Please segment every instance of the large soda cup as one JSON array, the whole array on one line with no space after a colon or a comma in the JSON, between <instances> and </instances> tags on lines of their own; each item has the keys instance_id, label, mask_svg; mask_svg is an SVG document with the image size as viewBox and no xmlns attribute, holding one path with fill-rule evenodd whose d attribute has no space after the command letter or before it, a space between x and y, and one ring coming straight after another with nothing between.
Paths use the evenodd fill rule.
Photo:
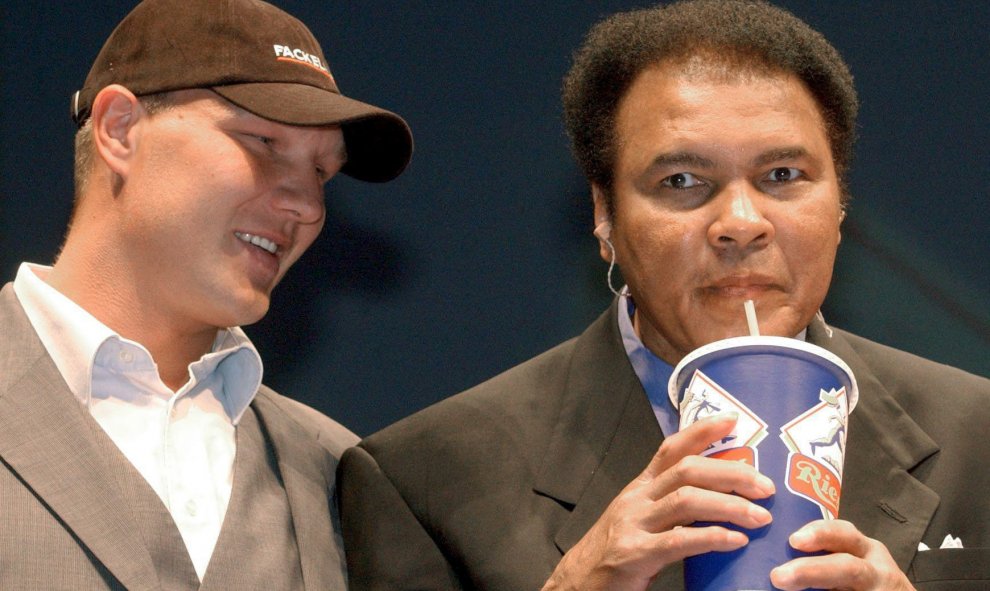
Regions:
<instances>
[{"instance_id":1,"label":"large soda cup","mask_svg":"<svg viewBox=\"0 0 990 591\"><path fill-rule=\"evenodd\" d=\"M772 591L769 574L773 568L803 554L788 545L788 536L810 521L838 517L848 416L859 398L855 379L847 364L829 351L796 339L765 336L746 336L717 341L691 352L676 366L668 385L669 395L680 412L680 429L704 417L735 410L740 417L732 433L703 452L706 456L749 463L774 481L777 493L769 499L756 501L770 511L774 521L764 528L748 530L725 524L747 534L751 542L740 550L726 553L712 552L685 559L685 579L687 591Z\"/></svg>"}]
</instances>

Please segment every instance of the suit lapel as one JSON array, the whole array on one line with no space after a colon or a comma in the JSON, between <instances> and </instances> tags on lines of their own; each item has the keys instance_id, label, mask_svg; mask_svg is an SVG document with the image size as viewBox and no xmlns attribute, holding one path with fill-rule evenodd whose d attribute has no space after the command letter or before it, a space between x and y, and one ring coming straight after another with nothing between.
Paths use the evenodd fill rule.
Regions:
<instances>
[{"instance_id":1,"label":"suit lapel","mask_svg":"<svg viewBox=\"0 0 990 591\"><path fill-rule=\"evenodd\" d=\"M93 429L99 428L76 401L38 339L8 284L0 294L0 325L6 330L5 338L0 341L0 458L105 567L128 589L158 589L159 584L151 559L127 512L119 509L127 504L116 489L113 476L95 441Z\"/></svg>"},{"instance_id":2,"label":"suit lapel","mask_svg":"<svg viewBox=\"0 0 990 591\"><path fill-rule=\"evenodd\" d=\"M853 522L863 533L884 543L901 569L907 568L939 503L938 495L911 475L910 471L927 458L938 452L938 446L903 409L891 393L877 378L868 365L855 351L840 331L827 329L823 323L816 321L809 328L809 340L835 353L851 367L859 387L859 402L850 416L843 483L843 500L840 507L840 517Z\"/></svg>"},{"instance_id":3,"label":"suit lapel","mask_svg":"<svg viewBox=\"0 0 990 591\"><path fill-rule=\"evenodd\" d=\"M563 389L561 409L535 490L573 508L571 515L556 534L555 541L561 552L566 552L587 532L622 488L644 469L659 446L662 436L646 395L625 354L615 315L617 306L613 304L578 340Z\"/></svg>"},{"instance_id":4,"label":"suit lapel","mask_svg":"<svg viewBox=\"0 0 990 591\"><path fill-rule=\"evenodd\" d=\"M271 398L272 394L263 387L252 404L270 439L286 491L297 541L305 586L308 589L326 589L343 587L344 582L334 578L334 573L343 572L344 566L342 553L343 543L331 514L331 499L329 495L333 484L333 469L329 452L323 452L313 441L314 435L305 431L300 425L286 415Z\"/></svg>"}]
</instances>

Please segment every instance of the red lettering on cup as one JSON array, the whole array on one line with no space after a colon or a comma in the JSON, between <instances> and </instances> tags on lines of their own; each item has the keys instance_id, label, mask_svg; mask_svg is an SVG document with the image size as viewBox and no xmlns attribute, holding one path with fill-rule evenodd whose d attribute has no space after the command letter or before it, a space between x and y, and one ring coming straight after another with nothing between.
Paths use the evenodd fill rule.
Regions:
<instances>
[{"instance_id":1,"label":"red lettering on cup","mask_svg":"<svg viewBox=\"0 0 990 591\"><path fill-rule=\"evenodd\" d=\"M838 515L841 492L841 481L838 475L829 467L812 458L799 453L792 453L789 458L789 462L787 474L787 487L791 492L818 504L834 519Z\"/></svg>"}]
</instances>

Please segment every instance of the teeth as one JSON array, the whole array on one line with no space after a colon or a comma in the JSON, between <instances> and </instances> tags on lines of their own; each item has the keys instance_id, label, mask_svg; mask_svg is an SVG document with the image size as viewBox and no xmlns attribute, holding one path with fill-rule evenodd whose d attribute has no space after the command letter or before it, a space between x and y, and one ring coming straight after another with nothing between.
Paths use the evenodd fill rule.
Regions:
<instances>
[{"instance_id":1,"label":"teeth","mask_svg":"<svg viewBox=\"0 0 990 591\"><path fill-rule=\"evenodd\" d=\"M272 254L276 254L278 249L278 245L271 241L263 237L241 232L235 232L235 236L239 239L243 241L259 247Z\"/></svg>"}]
</instances>

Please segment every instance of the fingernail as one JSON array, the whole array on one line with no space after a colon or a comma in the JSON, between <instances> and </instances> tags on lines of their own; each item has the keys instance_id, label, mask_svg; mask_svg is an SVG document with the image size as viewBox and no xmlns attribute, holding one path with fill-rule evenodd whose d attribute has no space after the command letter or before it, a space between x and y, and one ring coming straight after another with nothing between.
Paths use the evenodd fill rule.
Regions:
<instances>
[{"instance_id":1,"label":"fingernail","mask_svg":"<svg viewBox=\"0 0 990 591\"><path fill-rule=\"evenodd\" d=\"M808 543L811 539L811 534L804 529L800 529L792 534L789 538L789 542L793 547L797 547Z\"/></svg>"},{"instance_id":2,"label":"fingernail","mask_svg":"<svg viewBox=\"0 0 990 591\"><path fill-rule=\"evenodd\" d=\"M737 547L742 547L749 543L749 538L744 534L740 532L732 530L727 531L727 539L730 544Z\"/></svg>"},{"instance_id":3,"label":"fingernail","mask_svg":"<svg viewBox=\"0 0 990 591\"><path fill-rule=\"evenodd\" d=\"M791 568L785 565L772 569L770 573L771 581L775 587L786 587L792 585L794 576Z\"/></svg>"},{"instance_id":4,"label":"fingernail","mask_svg":"<svg viewBox=\"0 0 990 591\"><path fill-rule=\"evenodd\" d=\"M767 496L773 495L775 492L775 486L772 480L768 477L764 475L759 474L756 481L756 485L759 490Z\"/></svg>"},{"instance_id":5,"label":"fingernail","mask_svg":"<svg viewBox=\"0 0 990 591\"><path fill-rule=\"evenodd\" d=\"M764 525L770 523L772 520L772 515L767 509L755 504L751 504L748 511L750 517L756 522Z\"/></svg>"}]
</instances>

